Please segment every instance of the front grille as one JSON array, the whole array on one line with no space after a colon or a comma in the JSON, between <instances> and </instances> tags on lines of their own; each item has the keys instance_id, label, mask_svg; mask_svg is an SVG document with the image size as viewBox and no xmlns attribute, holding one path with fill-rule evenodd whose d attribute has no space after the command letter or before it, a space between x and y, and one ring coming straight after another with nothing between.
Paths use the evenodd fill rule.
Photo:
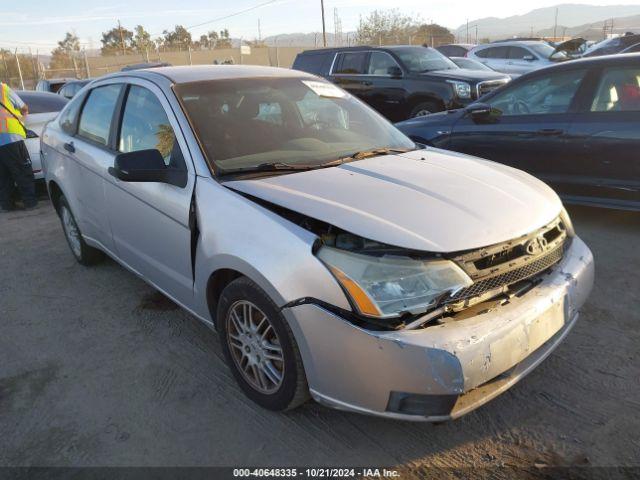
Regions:
<instances>
[{"instance_id":1,"label":"front grille","mask_svg":"<svg viewBox=\"0 0 640 480\"><path fill-rule=\"evenodd\" d=\"M510 81L507 78L502 80L493 80L489 81L481 82L477 84L477 97L479 98L488 93L504 85Z\"/></svg>"},{"instance_id":2,"label":"front grille","mask_svg":"<svg viewBox=\"0 0 640 480\"><path fill-rule=\"evenodd\" d=\"M563 255L563 244L541 256L535 260L523 266L487 279L478 281L466 288L461 290L454 295L445 300L446 303L454 303L468 298L475 297L492 290L507 286L531 277L542 272L560 261Z\"/></svg>"}]
</instances>

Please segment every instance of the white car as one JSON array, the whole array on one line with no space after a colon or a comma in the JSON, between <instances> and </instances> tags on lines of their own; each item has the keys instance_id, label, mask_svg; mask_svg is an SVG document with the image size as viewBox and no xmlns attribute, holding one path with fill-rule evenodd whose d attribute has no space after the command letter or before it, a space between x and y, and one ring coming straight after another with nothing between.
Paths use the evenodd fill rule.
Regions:
<instances>
[{"instance_id":1,"label":"white car","mask_svg":"<svg viewBox=\"0 0 640 480\"><path fill-rule=\"evenodd\" d=\"M29 113L26 117L23 122L28 131L26 140L25 141L32 163L34 175L37 180L43 179L43 174L41 165L40 148L40 135L46 123L56 118L58 114L68 102L66 98L52 93L31 91L17 91L16 93L29 108Z\"/></svg>"}]
</instances>

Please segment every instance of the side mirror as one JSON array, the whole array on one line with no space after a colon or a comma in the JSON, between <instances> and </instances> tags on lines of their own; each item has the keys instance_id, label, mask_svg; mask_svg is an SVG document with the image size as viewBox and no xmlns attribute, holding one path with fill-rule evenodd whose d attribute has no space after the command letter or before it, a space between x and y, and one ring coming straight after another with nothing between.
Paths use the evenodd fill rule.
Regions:
<instances>
[{"instance_id":1,"label":"side mirror","mask_svg":"<svg viewBox=\"0 0 640 480\"><path fill-rule=\"evenodd\" d=\"M157 149L149 149L132 152L118 154L115 159L114 166L108 169L109 174L118 179L125 182L150 182L171 184L182 188L186 186L187 182L187 171L167 167L161 154Z\"/></svg>"},{"instance_id":2,"label":"side mirror","mask_svg":"<svg viewBox=\"0 0 640 480\"><path fill-rule=\"evenodd\" d=\"M466 107L465 112L475 121L483 121L488 119L492 113L492 109L490 105L480 102L476 102Z\"/></svg>"},{"instance_id":3,"label":"side mirror","mask_svg":"<svg viewBox=\"0 0 640 480\"><path fill-rule=\"evenodd\" d=\"M394 78L397 78L402 77L402 70L397 66L389 66L387 70L388 75Z\"/></svg>"},{"instance_id":4,"label":"side mirror","mask_svg":"<svg viewBox=\"0 0 640 480\"><path fill-rule=\"evenodd\" d=\"M38 138L38 136L34 131L30 129L26 129L26 138L29 139Z\"/></svg>"},{"instance_id":5,"label":"side mirror","mask_svg":"<svg viewBox=\"0 0 640 480\"><path fill-rule=\"evenodd\" d=\"M523 58L523 60L528 61L535 61L536 59L536 57L532 55L525 55Z\"/></svg>"}]
</instances>

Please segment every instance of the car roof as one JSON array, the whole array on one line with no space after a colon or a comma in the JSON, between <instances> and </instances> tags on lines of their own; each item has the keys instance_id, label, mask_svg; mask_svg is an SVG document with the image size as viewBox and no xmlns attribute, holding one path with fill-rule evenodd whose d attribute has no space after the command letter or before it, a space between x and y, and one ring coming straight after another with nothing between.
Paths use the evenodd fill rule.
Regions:
<instances>
[{"instance_id":1,"label":"car roof","mask_svg":"<svg viewBox=\"0 0 640 480\"><path fill-rule=\"evenodd\" d=\"M316 76L300 71L282 68L248 65L199 65L195 66L178 66L164 67L118 72L102 78L132 77L130 76L152 79L157 78L158 75L168 79L173 83L178 84L202 81L244 78L269 77L298 78L302 77L311 78L317 78Z\"/></svg>"},{"instance_id":2,"label":"car roof","mask_svg":"<svg viewBox=\"0 0 640 480\"><path fill-rule=\"evenodd\" d=\"M78 80L75 78L52 78L50 79L43 79L40 81L44 81L50 83L66 83L68 82Z\"/></svg>"},{"instance_id":3,"label":"car roof","mask_svg":"<svg viewBox=\"0 0 640 480\"><path fill-rule=\"evenodd\" d=\"M16 90L16 94L24 100L26 98L36 99L59 98L59 95L55 93L39 91L29 90Z\"/></svg>"},{"instance_id":4,"label":"car roof","mask_svg":"<svg viewBox=\"0 0 640 480\"><path fill-rule=\"evenodd\" d=\"M513 40L503 40L490 43L486 44L479 45L475 48L493 47L510 46L515 45L519 46L536 45L542 44L549 45L549 43L545 41L541 40L519 40L515 39Z\"/></svg>"},{"instance_id":5,"label":"car roof","mask_svg":"<svg viewBox=\"0 0 640 480\"><path fill-rule=\"evenodd\" d=\"M349 47L331 47L327 48L306 50L297 55L308 55L321 54L341 52L369 50L382 50L380 51L390 50L392 51L397 49L418 47L423 48L432 48L419 45L405 45L395 45L375 46L365 45Z\"/></svg>"}]
</instances>

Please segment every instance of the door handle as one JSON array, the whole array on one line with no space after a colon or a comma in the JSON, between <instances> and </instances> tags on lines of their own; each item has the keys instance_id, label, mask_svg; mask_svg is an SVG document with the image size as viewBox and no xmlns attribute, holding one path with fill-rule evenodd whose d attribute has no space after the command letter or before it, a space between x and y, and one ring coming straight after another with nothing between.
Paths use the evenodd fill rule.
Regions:
<instances>
[{"instance_id":1,"label":"door handle","mask_svg":"<svg viewBox=\"0 0 640 480\"><path fill-rule=\"evenodd\" d=\"M373 83L370 81L363 81L362 84L366 86L371 86Z\"/></svg>"},{"instance_id":2,"label":"door handle","mask_svg":"<svg viewBox=\"0 0 640 480\"><path fill-rule=\"evenodd\" d=\"M542 129L535 132L539 135L548 136L558 136L563 134L565 130L559 129Z\"/></svg>"},{"instance_id":3,"label":"door handle","mask_svg":"<svg viewBox=\"0 0 640 480\"><path fill-rule=\"evenodd\" d=\"M67 143L66 142L63 146L65 150L71 153L75 153L75 147L72 141Z\"/></svg>"}]
</instances>

